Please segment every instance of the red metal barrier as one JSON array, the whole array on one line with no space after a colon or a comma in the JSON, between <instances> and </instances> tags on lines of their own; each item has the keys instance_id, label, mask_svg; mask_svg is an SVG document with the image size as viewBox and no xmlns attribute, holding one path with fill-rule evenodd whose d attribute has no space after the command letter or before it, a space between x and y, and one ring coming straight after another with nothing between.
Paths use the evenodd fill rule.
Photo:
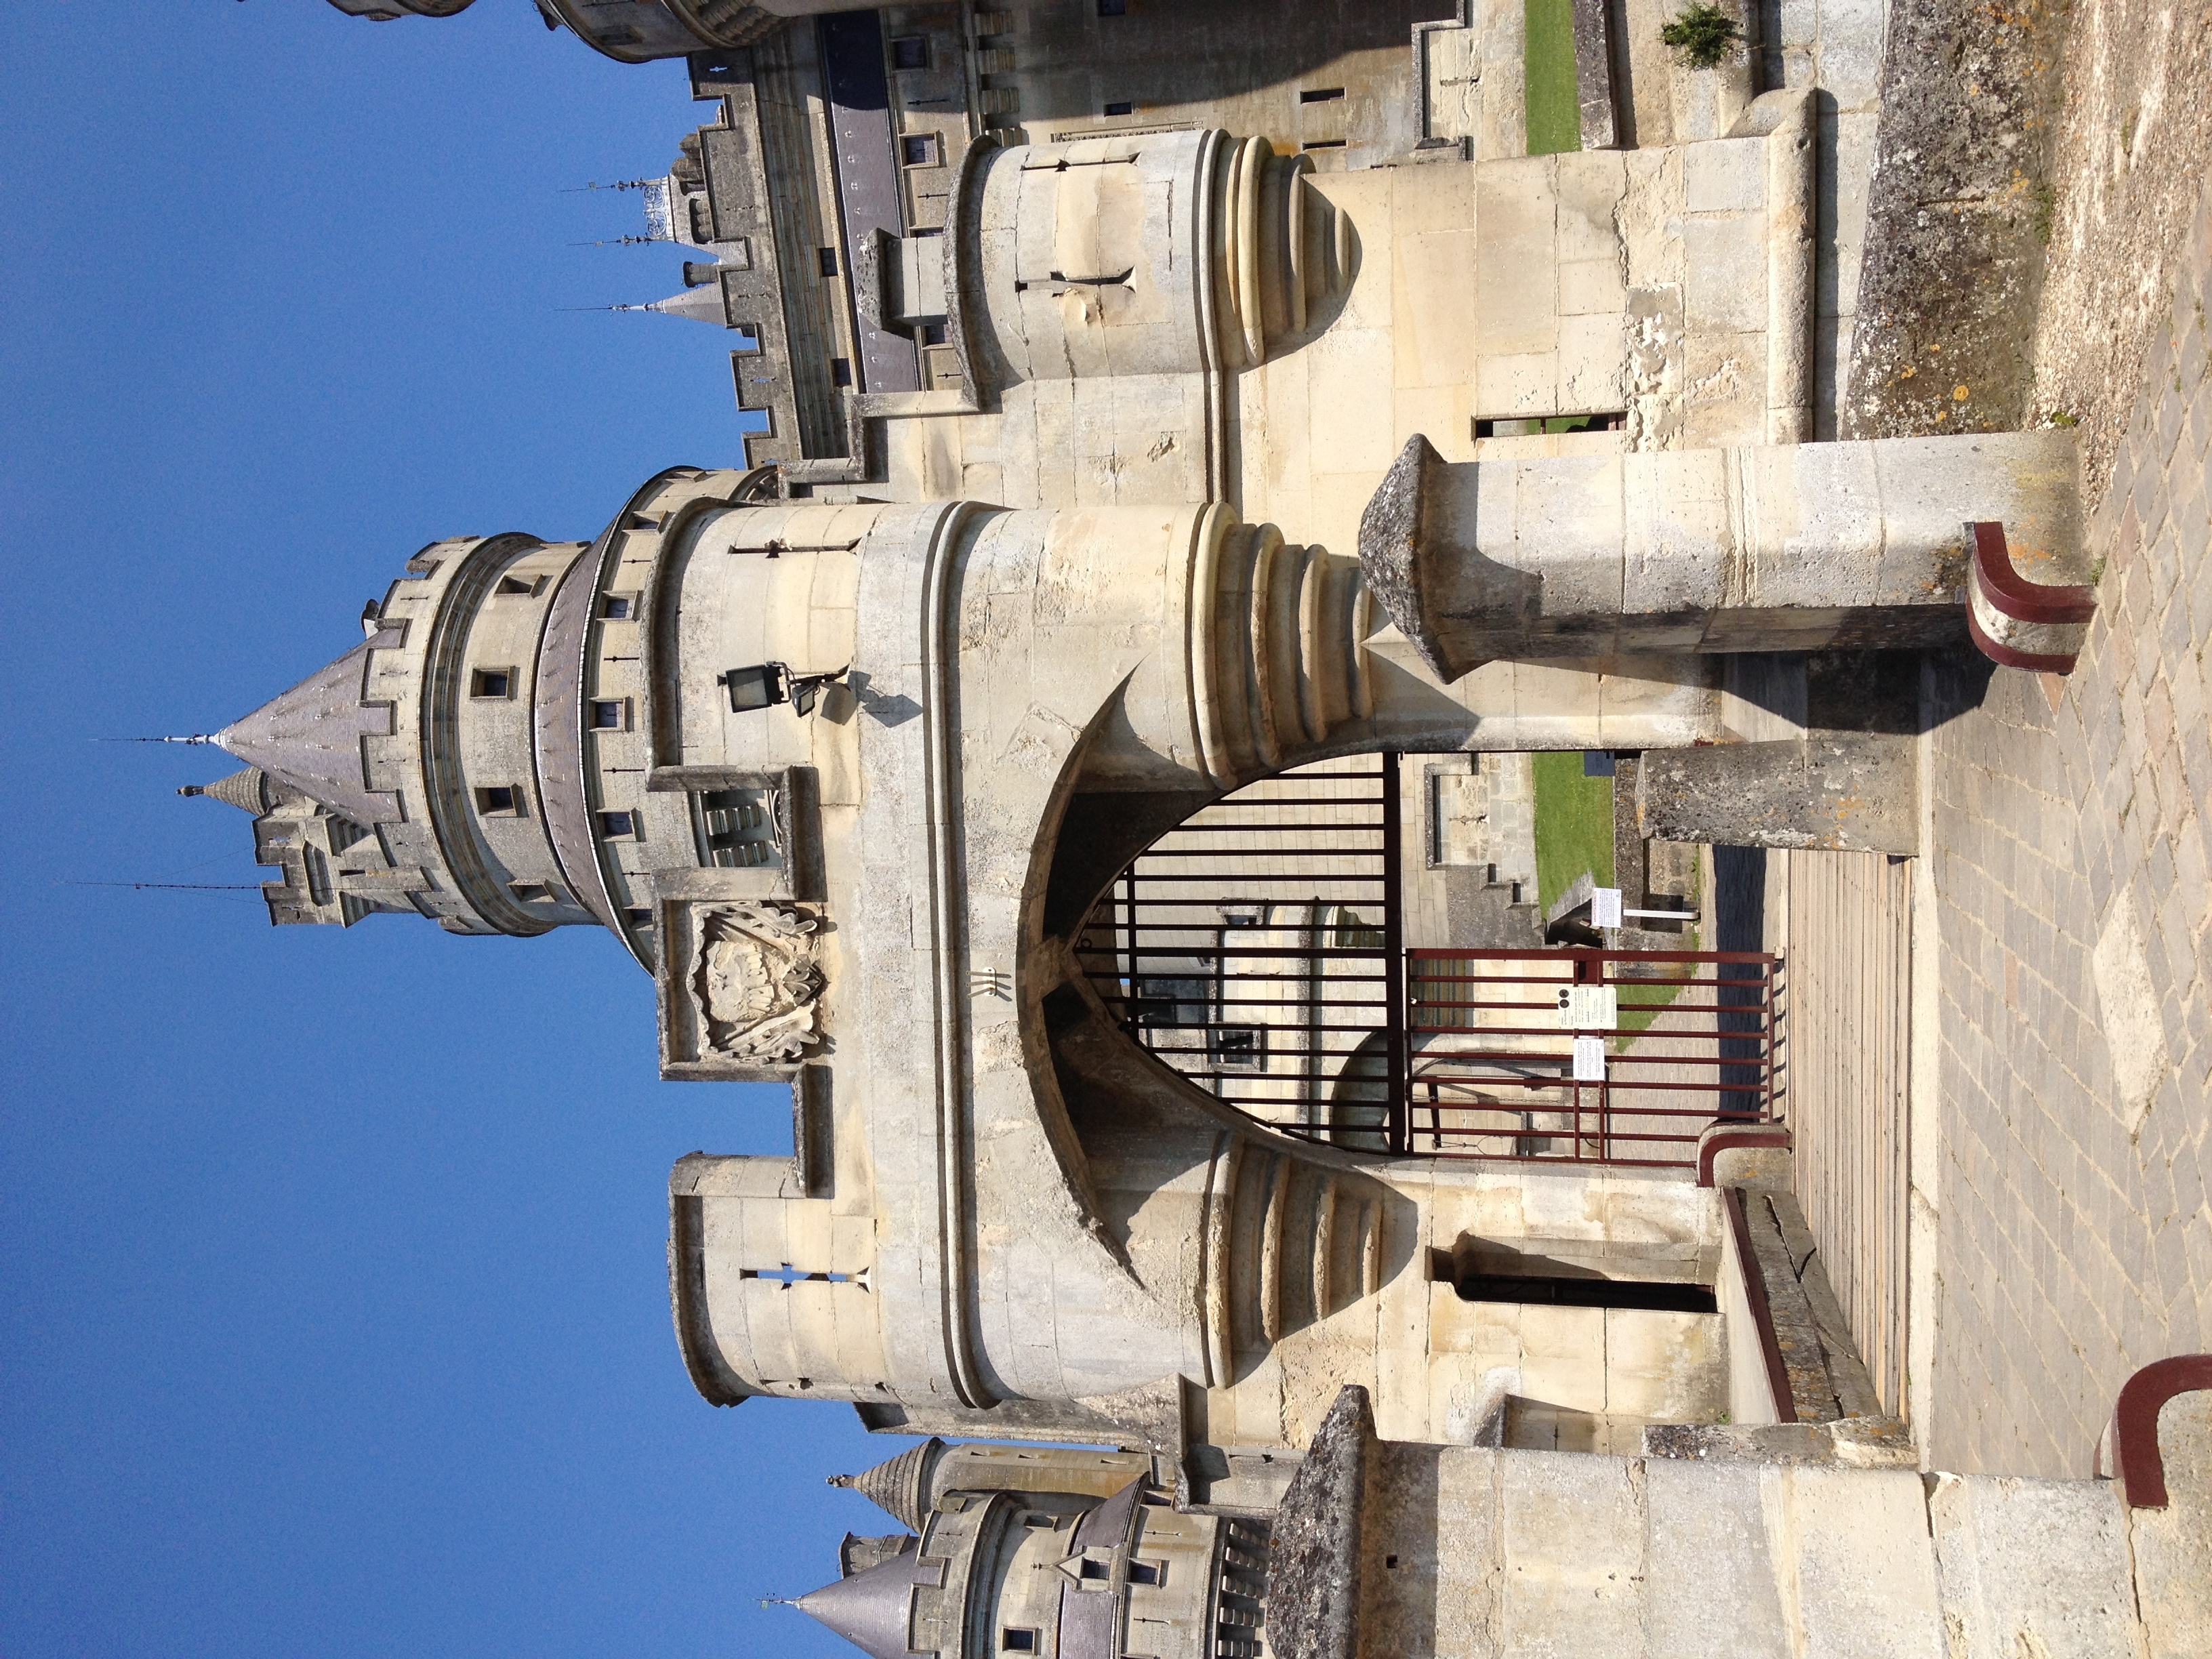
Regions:
<instances>
[{"instance_id":1,"label":"red metal barrier","mask_svg":"<svg viewBox=\"0 0 2212 1659\"><path fill-rule=\"evenodd\" d=\"M1407 952L1407 1051L1401 1085L1411 1153L1517 1160L1695 1167L1699 1135L1714 1121L1758 1123L1775 1119L1778 957L1753 952L1419 949Z\"/></svg>"}]
</instances>

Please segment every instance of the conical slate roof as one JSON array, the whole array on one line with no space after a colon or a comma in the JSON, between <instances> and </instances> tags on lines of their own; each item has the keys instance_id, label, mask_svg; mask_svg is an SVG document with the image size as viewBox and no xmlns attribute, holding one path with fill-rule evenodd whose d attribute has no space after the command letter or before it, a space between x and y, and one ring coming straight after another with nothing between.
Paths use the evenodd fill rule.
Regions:
<instances>
[{"instance_id":1,"label":"conical slate roof","mask_svg":"<svg viewBox=\"0 0 2212 1659\"><path fill-rule=\"evenodd\" d=\"M860 1474L831 1476L830 1484L857 1491L901 1522L908 1531L920 1533L929 1506L927 1479L945 1449L943 1441L933 1437Z\"/></svg>"},{"instance_id":2,"label":"conical slate roof","mask_svg":"<svg viewBox=\"0 0 2212 1659\"><path fill-rule=\"evenodd\" d=\"M258 817L269 810L271 804L265 787L265 775L259 768L250 766L204 786L188 786L178 792L182 794L202 795L229 804Z\"/></svg>"},{"instance_id":3,"label":"conical slate roof","mask_svg":"<svg viewBox=\"0 0 2212 1659\"><path fill-rule=\"evenodd\" d=\"M720 283L710 283L686 289L684 293L661 300L649 302L643 307L647 310L708 322L718 327L728 325Z\"/></svg>"},{"instance_id":4,"label":"conical slate roof","mask_svg":"<svg viewBox=\"0 0 2212 1659\"><path fill-rule=\"evenodd\" d=\"M366 827L389 815L387 805L366 788L361 740L364 735L390 733L390 707L364 708L362 699L368 654L374 641L365 641L272 701L215 735L215 741L233 755L350 821Z\"/></svg>"},{"instance_id":5,"label":"conical slate roof","mask_svg":"<svg viewBox=\"0 0 2212 1659\"><path fill-rule=\"evenodd\" d=\"M799 1597L794 1605L876 1659L910 1659L908 1644L910 1594L919 1559L917 1545L866 1570Z\"/></svg>"}]
</instances>

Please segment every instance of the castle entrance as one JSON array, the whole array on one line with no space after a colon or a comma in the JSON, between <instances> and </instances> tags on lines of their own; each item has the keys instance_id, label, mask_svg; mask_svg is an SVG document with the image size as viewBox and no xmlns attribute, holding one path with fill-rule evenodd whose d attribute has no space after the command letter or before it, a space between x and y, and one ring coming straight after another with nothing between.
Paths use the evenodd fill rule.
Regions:
<instances>
[{"instance_id":1,"label":"castle entrance","mask_svg":"<svg viewBox=\"0 0 2212 1659\"><path fill-rule=\"evenodd\" d=\"M1094 908L1078 944L1089 980L1127 1033L1155 1059L1260 1124L1297 1137L1379 1154L1686 1167L1709 1124L1773 1121L1779 1067L1780 961L1768 953L1546 944L1533 871L1466 854L1470 835L1454 804L1474 801L1476 824L1511 822L1516 796L1510 757L1371 753L1297 767L1232 792L1165 832L1127 866Z\"/></svg>"}]
</instances>

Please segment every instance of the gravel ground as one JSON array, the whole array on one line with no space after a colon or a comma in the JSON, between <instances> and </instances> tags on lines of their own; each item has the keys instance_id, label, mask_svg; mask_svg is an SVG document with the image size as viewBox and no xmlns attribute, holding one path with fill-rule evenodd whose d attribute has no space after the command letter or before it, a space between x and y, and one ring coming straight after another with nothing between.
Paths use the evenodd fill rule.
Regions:
<instances>
[{"instance_id":1,"label":"gravel ground","mask_svg":"<svg viewBox=\"0 0 2212 1659\"><path fill-rule=\"evenodd\" d=\"M2046 176L2052 188L2051 231L2034 340L2030 425L2079 422L2088 502L2101 499L2139 390L2148 345L2166 311L2177 259L2199 194L2212 174L2212 0L2075 0L2061 59L2063 95L2046 153Z\"/></svg>"}]
</instances>

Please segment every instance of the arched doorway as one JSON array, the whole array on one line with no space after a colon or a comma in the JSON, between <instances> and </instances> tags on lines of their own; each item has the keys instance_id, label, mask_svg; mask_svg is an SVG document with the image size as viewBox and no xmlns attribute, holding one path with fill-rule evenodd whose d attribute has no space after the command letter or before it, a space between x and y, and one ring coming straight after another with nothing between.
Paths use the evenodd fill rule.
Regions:
<instances>
[{"instance_id":1,"label":"arched doorway","mask_svg":"<svg viewBox=\"0 0 2212 1659\"><path fill-rule=\"evenodd\" d=\"M1478 875L1521 920L1468 933L1465 916L1425 896L1455 855L1447 812L1487 764L1502 775L1520 756L1424 756L1357 754L1294 768L1236 790L1191 813L1131 860L1097 902L1077 938L1077 955L1092 987L1126 1034L1157 1060L1255 1122L1289 1135L1359 1152L1510 1160L1688 1166L1702 1131L1715 1121L1764 1121L1774 1117L1779 962L1761 953L1704 951L1692 933L1675 949L1607 949L1588 927L1573 930L1580 944L1547 946L1535 892L1487 862Z\"/></svg>"}]
</instances>

